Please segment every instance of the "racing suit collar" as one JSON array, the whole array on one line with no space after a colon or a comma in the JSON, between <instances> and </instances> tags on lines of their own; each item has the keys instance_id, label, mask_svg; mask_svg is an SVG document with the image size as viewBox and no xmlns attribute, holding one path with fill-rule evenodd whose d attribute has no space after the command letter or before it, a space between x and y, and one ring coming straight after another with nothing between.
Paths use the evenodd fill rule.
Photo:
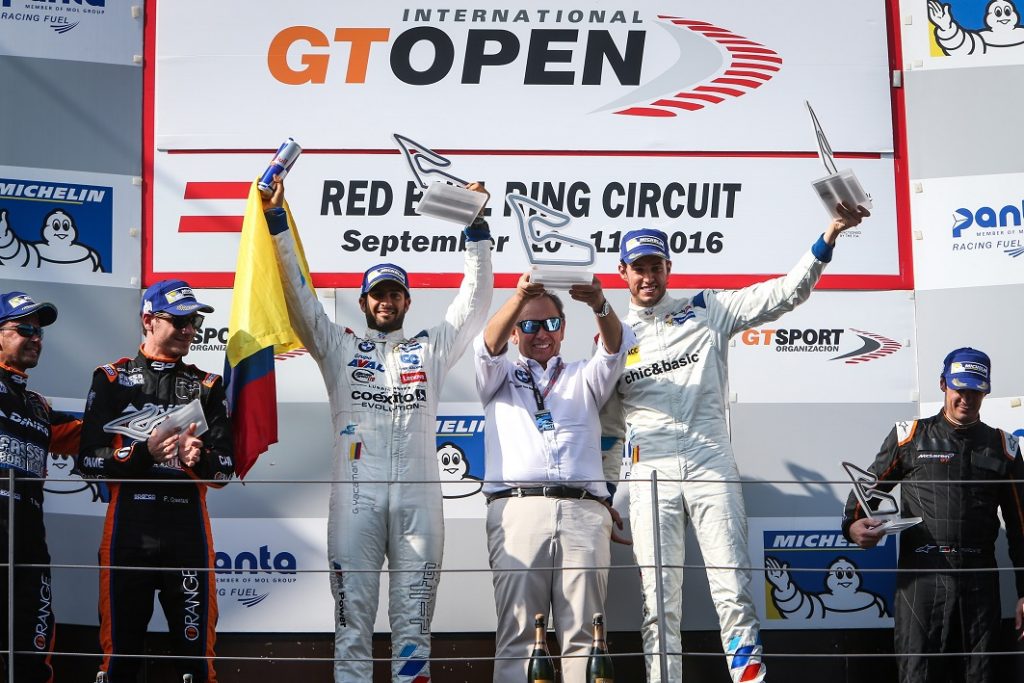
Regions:
<instances>
[{"instance_id":1,"label":"racing suit collar","mask_svg":"<svg viewBox=\"0 0 1024 683\"><path fill-rule=\"evenodd\" d=\"M630 311L641 318L645 318L659 315L670 312L676 305L679 302L667 293L653 307L646 307L638 305L630 300L629 307Z\"/></svg>"},{"instance_id":2,"label":"racing suit collar","mask_svg":"<svg viewBox=\"0 0 1024 683\"><path fill-rule=\"evenodd\" d=\"M405 341L407 338L402 328L386 333L371 328L367 328L364 334L364 338L373 341L379 341L398 342Z\"/></svg>"},{"instance_id":3,"label":"racing suit collar","mask_svg":"<svg viewBox=\"0 0 1024 683\"><path fill-rule=\"evenodd\" d=\"M973 428L982 423L980 418L968 424L959 424L954 422L947 417L944 410L940 410L939 414L942 418L942 422L951 430L958 433L967 433L974 429Z\"/></svg>"},{"instance_id":4,"label":"racing suit collar","mask_svg":"<svg viewBox=\"0 0 1024 683\"><path fill-rule=\"evenodd\" d=\"M12 383L18 386L22 386L26 385L28 376L27 373L18 370L2 363L0 363L0 373L9 377Z\"/></svg>"},{"instance_id":5,"label":"racing suit collar","mask_svg":"<svg viewBox=\"0 0 1024 683\"><path fill-rule=\"evenodd\" d=\"M175 366L182 361L178 359L147 354L140 345L138 356L140 359L144 360L148 367L155 370L164 370Z\"/></svg>"}]
</instances>

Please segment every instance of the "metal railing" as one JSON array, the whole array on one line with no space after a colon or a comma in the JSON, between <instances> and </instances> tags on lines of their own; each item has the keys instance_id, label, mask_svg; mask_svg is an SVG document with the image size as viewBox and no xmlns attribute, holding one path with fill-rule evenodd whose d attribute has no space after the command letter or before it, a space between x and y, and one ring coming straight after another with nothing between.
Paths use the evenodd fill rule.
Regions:
<instances>
[{"instance_id":1,"label":"metal railing","mask_svg":"<svg viewBox=\"0 0 1024 683\"><path fill-rule=\"evenodd\" d=\"M57 563L47 565L15 562L16 510L16 481L47 481L28 477L15 477L14 469L8 469L7 479L8 491L7 510L8 518L7 577L7 631L6 656L9 683L17 681L15 655L78 657L97 657L96 652L55 651L51 653L15 650L15 569L48 567L52 569L121 570L162 572L171 571L220 572L225 570L215 567L144 567L116 565ZM651 472L650 485L654 564L639 567L654 570L655 593L659 604L665 605L665 588L662 573L664 569L712 569L757 572L766 572L765 565L735 566L719 566L705 564L665 564L662 555L661 527L658 484L678 481L659 478L656 472ZM763 655L764 659L894 658L912 656L948 658L973 656L1000 657L1021 655L1013 651L999 651L982 653L965 651L937 653L859 653L775 652ZM723 657L718 652L669 651L666 640L667 626L665 610L658 610L658 650L655 654L662 680L668 681L668 660L669 656L692 657ZM910 571L917 573L1008 572L1021 571L1011 567L916 568L912 569L857 567L859 573L896 573ZM217 656L211 659L218 661L284 662L288 661L317 662L356 661L337 657L308 657L294 658L251 656ZM226 484L222 481L150 479L108 479L109 483L145 483L193 486L198 483ZM118 653L117 657L153 660L209 660L204 656ZM293 480L250 480L246 485L304 484L325 486L352 481ZM431 657L430 662L492 662L504 659L525 659L527 653L512 657ZM792 480L716 479L718 483L799 485L807 482ZM418 573L423 569L347 569L345 573ZM626 565L590 566L573 566L570 571L590 571L638 567L632 563ZM441 569L440 573L492 573L491 567ZM789 572L829 573L827 568L786 567ZM328 567L308 569L289 569L291 573L328 573L336 571ZM401 484L439 485L441 480L401 481ZM1008 484L1008 479L981 481L972 479L969 484ZM398 482L359 479L359 485L394 484ZM815 479L814 484L849 485L849 480L825 481ZM613 652L612 657L636 657L644 652ZM499 570L502 571L535 571L529 567ZM375 662L388 662L395 658L371 658ZM637 485L649 480L620 480ZM939 483L935 481L915 481L908 484ZM968 483L946 480L940 481L947 484ZM239 481L231 480L226 485L239 485ZM574 480L574 484L588 483Z\"/></svg>"}]
</instances>

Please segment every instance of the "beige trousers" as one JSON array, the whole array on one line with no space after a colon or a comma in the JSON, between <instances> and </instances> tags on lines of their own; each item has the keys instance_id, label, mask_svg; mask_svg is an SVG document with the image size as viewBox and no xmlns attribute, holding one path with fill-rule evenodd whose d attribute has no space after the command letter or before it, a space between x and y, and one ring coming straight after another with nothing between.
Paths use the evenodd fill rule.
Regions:
<instances>
[{"instance_id":1,"label":"beige trousers","mask_svg":"<svg viewBox=\"0 0 1024 683\"><path fill-rule=\"evenodd\" d=\"M562 654L562 683L585 683L587 657L592 640L592 618L594 613L604 611L610 553L611 516L606 507L598 501L536 497L498 499L488 505L487 520L488 548L493 577L497 619L494 683L521 683L525 681L529 657L534 639L534 614L550 614Z\"/></svg>"}]
</instances>

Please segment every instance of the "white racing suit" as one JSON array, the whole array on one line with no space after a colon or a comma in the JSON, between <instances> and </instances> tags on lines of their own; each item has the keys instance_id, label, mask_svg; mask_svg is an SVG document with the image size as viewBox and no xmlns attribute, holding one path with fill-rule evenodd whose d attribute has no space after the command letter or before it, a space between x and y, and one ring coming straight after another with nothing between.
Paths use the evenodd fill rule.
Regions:
<instances>
[{"instance_id":1,"label":"white racing suit","mask_svg":"<svg viewBox=\"0 0 1024 683\"><path fill-rule=\"evenodd\" d=\"M390 574L389 610L393 649L392 670L393 681L427 683L429 679L430 630L442 561L444 531L435 439L437 406L442 383L449 370L484 325L491 298L493 281L489 240L466 242L464 277L459 291L440 324L409 337L401 330L384 335L371 329L362 334L332 323L304 281L296 262L292 237L286 230L274 236L292 326L320 367L328 392L334 432L334 464L329 516L328 553L333 572L330 579L336 605L335 682L372 681L372 635L378 603L379 573L386 555Z\"/></svg>"},{"instance_id":2,"label":"white racing suit","mask_svg":"<svg viewBox=\"0 0 1024 683\"><path fill-rule=\"evenodd\" d=\"M731 447L727 417L727 351L731 335L776 319L807 299L831 255L831 250L821 238L788 275L733 291L703 290L690 299L664 298L651 309L631 305L627 320L636 333L639 345L630 350L616 396L608 405L603 419L606 435L625 420L632 463L630 473L630 518L635 559L641 568L644 603L642 634L650 681L662 683L659 658L659 612L664 609L666 652L681 653L681 604L686 524L693 523L707 570L712 598L719 616L723 646L734 681L761 681L764 677L758 622L751 593L746 516L738 471ZM658 509L664 602L658 603L653 567L655 562L651 472L658 473ZM680 655L668 655L668 682L678 683L683 675Z\"/></svg>"}]
</instances>

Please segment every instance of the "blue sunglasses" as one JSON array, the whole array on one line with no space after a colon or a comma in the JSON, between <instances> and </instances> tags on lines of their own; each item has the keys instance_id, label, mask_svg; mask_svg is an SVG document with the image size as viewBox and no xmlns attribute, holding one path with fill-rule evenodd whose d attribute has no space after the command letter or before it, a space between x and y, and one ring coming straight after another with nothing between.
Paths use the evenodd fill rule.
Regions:
<instances>
[{"instance_id":1,"label":"blue sunglasses","mask_svg":"<svg viewBox=\"0 0 1024 683\"><path fill-rule=\"evenodd\" d=\"M544 329L551 333L558 331L562 325L562 319L559 317L552 317L542 320L530 319L518 321L516 324L524 334L533 334L537 333L543 324Z\"/></svg>"}]
</instances>

